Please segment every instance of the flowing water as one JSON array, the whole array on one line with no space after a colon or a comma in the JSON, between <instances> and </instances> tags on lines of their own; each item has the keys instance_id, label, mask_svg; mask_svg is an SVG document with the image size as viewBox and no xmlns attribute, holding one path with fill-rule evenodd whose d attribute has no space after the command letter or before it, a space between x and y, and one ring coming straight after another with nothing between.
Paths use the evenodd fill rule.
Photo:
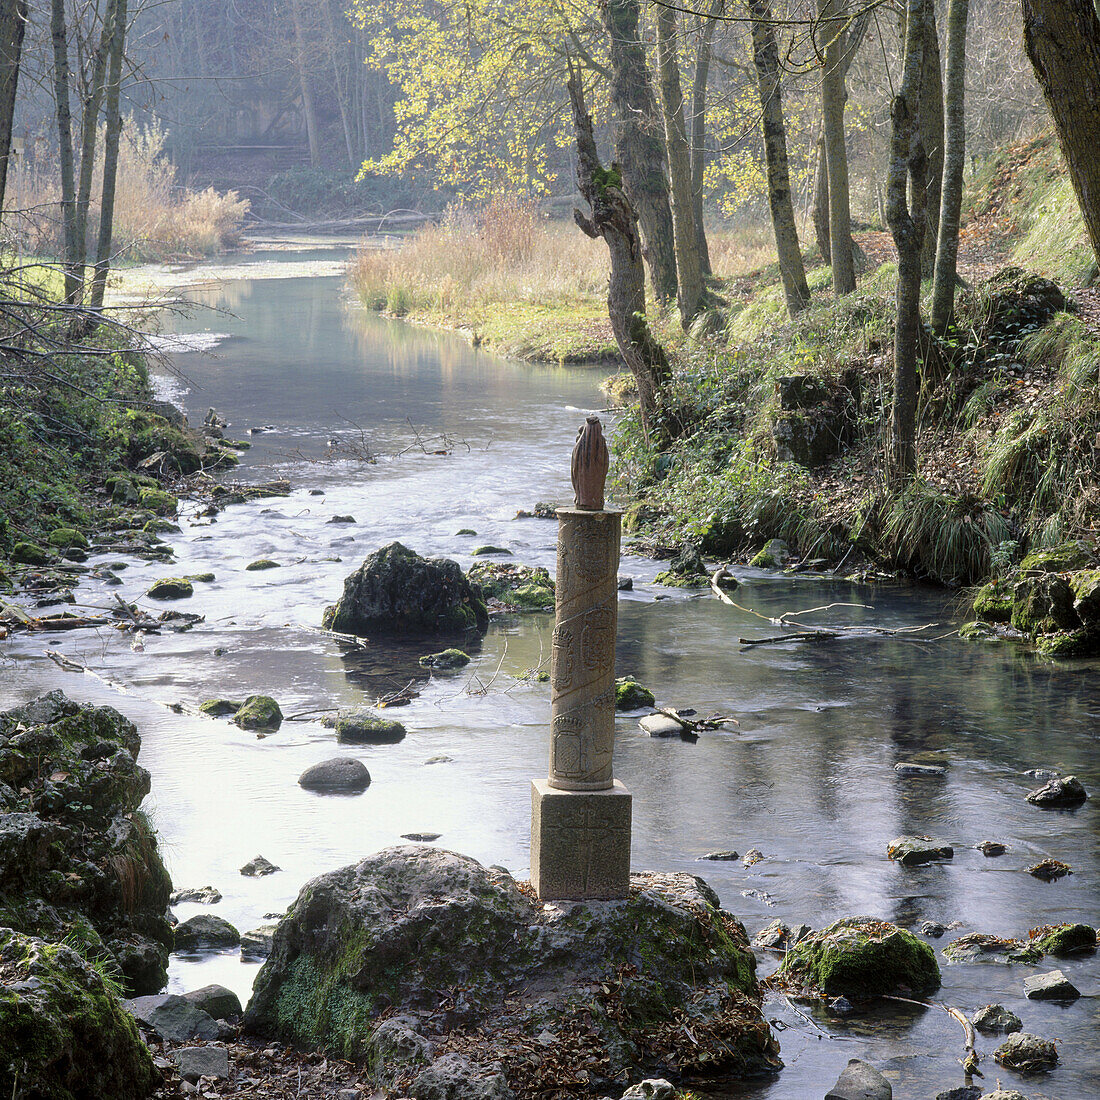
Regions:
<instances>
[{"instance_id":1,"label":"flowing water","mask_svg":"<svg viewBox=\"0 0 1100 1100\"><path fill-rule=\"evenodd\" d=\"M115 705L139 724L154 786L149 803L176 886L216 885L225 899L212 910L180 904L178 917L213 911L247 931L283 912L306 880L418 832L440 833L439 844L525 875L529 860L529 779L546 773L549 686L524 674L548 666L550 615L498 619L467 670L425 680L410 653L385 647L350 654L318 629L321 613L365 554L393 540L470 565L476 545L509 547L517 561L554 567L555 523L513 517L539 500L568 500L568 457L576 427L601 406L598 370L523 365L473 350L463 341L372 316L342 298L341 248L265 245L242 257L171 275L202 308L166 321L173 374L161 382L197 424L212 405L231 421L226 435L254 441L235 477L253 482L289 475L291 495L228 507L214 520L186 517L171 567L130 560L121 590L82 584L78 602L106 607L115 591L159 611L141 595L155 576L214 573L180 608L207 616L191 633L148 636L140 653L115 631L10 639L0 651L0 705L9 706L59 685L74 698ZM817 617L890 628L939 623L926 640L871 635L811 645L741 647L738 638L774 635L777 628L714 599L654 586L657 563L627 555L621 569L636 581L621 600L617 669L637 675L664 704L735 715L741 724L701 735L697 743L650 739L629 716L617 721L616 773L634 793L633 866L702 874L752 933L775 917L819 927L841 916L869 913L916 929L925 918L958 925L937 946L970 930L1025 937L1029 928L1063 919L1098 923L1100 832L1096 800L1073 812L1043 812L1024 802L1031 767L1075 774L1100 791L1100 681L1097 662L1053 664L1008 644L965 643L945 634L960 617L951 596L937 590L740 570L739 603L767 615L839 602L858 603ZM866 1057L891 1076L897 1100L925 1099L962 1082L963 1032L944 1010L891 1003L841 1022L774 996L765 1011L776 1022L786 1068L774 1081L716 1082L709 1095L778 1099L822 1096L849 1057ZM1050 1076L1025 1082L985 1059L986 1083L998 1077L1033 1098L1099 1096L1100 969L1095 955L1025 967L986 962L946 966L939 1000L968 1011L999 1000L1022 1016L1027 1031L1060 1040L1061 1066ZM336 746L319 712L370 700L412 682L419 694L395 714L411 731L398 746ZM267 738L166 707L258 692L273 694L291 720ZM339 753L361 755L374 780L366 794L352 798L308 794L295 781L305 767ZM216 980L247 996L258 966L226 953L173 958L169 988L177 992ZM887 842L903 833L929 834L955 845L954 861L910 870L886 860ZM1059 966L1086 995L1070 1006L1024 1001L1023 977ZM1075 874L1047 885L1023 870L1046 855L1066 861ZM903 778L893 765L915 759L946 764L941 778ZM61 673L42 653L48 644L95 671L96 676ZM756 848L761 862L698 862L708 850ZM259 852L282 868L266 878L244 878L237 869ZM987 838L1007 843L1007 855L990 860L973 848ZM250 573L244 566L263 556L280 568ZM777 964L764 953L761 975Z\"/></svg>"}]
</instances>

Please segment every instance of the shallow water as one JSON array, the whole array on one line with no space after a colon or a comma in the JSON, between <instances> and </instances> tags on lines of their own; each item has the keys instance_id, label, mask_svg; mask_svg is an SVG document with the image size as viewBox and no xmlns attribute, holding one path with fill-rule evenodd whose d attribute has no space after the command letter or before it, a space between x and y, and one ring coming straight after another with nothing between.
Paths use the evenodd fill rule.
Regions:
<instances>
[{"instance_id":1,"label":"shallow water","mask_svg":"<svg viewBox=\"0 0 1100 1100\"><path fill-rule=\"evenodd\" d=\"M191 633L146 637L142 653L113 631L7 641L0 650L0 706L61 686L73 697L114 704L139 724L154 785L150 804L176 885L218 887L226 897L213 909L181 904L177 916L212 910L247 930L286 909L304 881L416 832L439 832L439 844L525 875L529 859L529 779L546 773L549 685L522 679L525 670L548 665L550 616L497 620L471 666L460 673L421 680L413 655L386 649L349 655L318 629L321 611L365 554L392 540L469 565L477 544L506 545L519 561L553 567L555 524L512 517L538 500L568 499L568 451L583 416L600 408L598 370L526 366L475 351L462 341L371 316L342 299L338 249L271 247L188 273L144 273L162 286L177 280L203 308L166 324L177 339L164 341L177 375L163 382L196 423L211 405L232 421L226 435L254 442L235 478L291 477L292 495L227 508L212 524L192 516L174 541L177 564L129 563L121 590L81 586L80 603L105 606L115 591L159 611L140 596L153 577L213 571L217 579L174 607L207 615ZM633 672L666 704L735 715L740 723L690 743L649 739L629 716L618 719L616 773L634 793L634 866L701 873L752 932L776 917L815 925L863 912L916 928L923 919L962 923L937 944L976 929L1011 936L1059 919L1098 922L1100 835L1095 800L1074 812L1044 813L1024 802L1035 766L1077 774L1089 789L1100 788L1100 680L1097 662L1052 664L1009 645L984 645L942 636L958 618L951 597L937 590L774 575L743 568L737 602L766 615L842 601L870 605L824 612L816 619L893 627L938 623L925 640L867 636L818 645L741 647L737 639L775 634L776 627L714 600L655 587L656 563L627 556L621 569L636 579L620 603L619 673ZM772 1082L716 1083L713 1095L781 1099L822 1095L849 1057L866 1057L891 1075L898 1100L924 1098L961 1083L962 1030L944 1011L893 1004L842 1023L773 997L765 1011L778 1021L786 1070ZM1060 1040L1062 1065L1045 1079L1025 1081L995 1065L984 1037L986 1081L1061 1100L1100 1095L1100 1063L1095 1044L1100 968L1093 956L1023 968L990 963L946 966L940 1000L969 1011L998 999L1022 1016L1026 1030ZM317 712L370 700L414 680L419 695L394 713L411 731L399 746L337 746ZM167 703L270 692L296 720L261 740L229 723L168 711ZM295 783L304 767L338 753L362 756L374 783L355 799L310 794ZM246 995L258 968L231 954L172 959L172 990L219 981ZM934 834L956 846L953 863L907 870L885 859L886 843L905 832ZM1023 1001L1022 977L1058 965L1086 995L1069 1007ZM926 753L948 765L943 778L902 778L893 765ZM1072 877L1044 885L1022 869L1048 854L1074 866ZM697 862L710 849L755 847L767 858L756 864ZM91 667L101 679L62 673L42 655L48 645ZM260 852L283 869L264 879L243 878L237 868ZM990 837L1010 846L1006 856L988 860L972 847ZM282 563L276 571L246 572L243 566L263 556ZM376 462L346 461L349 444ZM353 515L353 525L329 524L333 515Z\"/></svg>"}]
</instances>

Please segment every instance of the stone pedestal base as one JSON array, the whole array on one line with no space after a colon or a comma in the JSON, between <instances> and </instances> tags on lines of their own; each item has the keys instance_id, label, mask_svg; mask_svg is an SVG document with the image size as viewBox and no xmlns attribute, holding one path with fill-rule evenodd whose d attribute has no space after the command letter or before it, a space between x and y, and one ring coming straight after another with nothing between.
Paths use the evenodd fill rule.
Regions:
<instances>
[{"instance_id":1,"label":"stone pedestal base","mask_svg":"<svg viewBox=\"0 0 1100 1100\"><path fill-rule=\"evenodd\" d=\"M552 788L546 780L533 780L532 788L531 882L541 900L625 898L629 896L632 797L623 784L616 779L612 788L600 791L568 791Z\"/></svg>"}]
</instances>

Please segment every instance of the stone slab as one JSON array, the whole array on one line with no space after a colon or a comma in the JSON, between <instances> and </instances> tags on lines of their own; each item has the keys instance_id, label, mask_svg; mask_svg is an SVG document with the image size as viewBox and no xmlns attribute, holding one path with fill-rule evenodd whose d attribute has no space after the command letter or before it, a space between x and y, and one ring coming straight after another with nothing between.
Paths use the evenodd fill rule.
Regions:
<instances>
[{"instance_id":1,"label":"stone slab","mask_svg":"<svg viewBox=\"0 0 1100 1100\"><path fill-rule=\"evenodd\" d=\"M629 896L632 797L623 784L616 779L611 789L599 791L564 791L551 786L547 780L534 780L532 786L531 882L541 900L625 898Z\"/></svg>"}]
</instances>

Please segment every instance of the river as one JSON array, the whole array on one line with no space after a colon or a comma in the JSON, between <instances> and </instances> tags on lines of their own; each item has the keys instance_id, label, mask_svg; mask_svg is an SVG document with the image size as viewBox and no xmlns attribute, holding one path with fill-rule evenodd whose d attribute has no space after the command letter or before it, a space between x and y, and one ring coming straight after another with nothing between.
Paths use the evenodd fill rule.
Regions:
<instances>
[{"instance_id":1,"label":"river","mask_svg":"<svg viewBox=\"0 0 1100 1100\"><path fill-rule=\"evenodd\" d=\"M207 616L189 633L148 636L137 653L126 634L19 635L0 646L0 707L60 686L73 698L115 705L139 724L154 788L148 803L176 886L217 886L225 899L211 910L180 904L179 918L212 910L247 931L286 909L306 880L418 832L440 833L439 844L525 875L529 859L529 779L546 773L549 685L523 676L548 662L551 615L498 619L468 669L417 683L419 695L395 714L411 731L400 745L338 748L362 756L374 782L359 798L320 796L297 787L299 773L338 750L318 711L365 702L412 679L407 653L348 654L319 630L321 612L367 553L397 538L417 551L472 563L475 545L507 546L517 561L554 567L554 521L514 518L517 509L569 498L568 458L577 425L602 406L599 370L522 365L470 348L464 341L373 316L345 299L340 272L347 246L261 242L249 253L188 271L153 272L201 308L164 318L171 369L159 382L197 424L212 405L230 420L227 436L252 440L236 479L291 478L291 495L228 507L212 521L185 514L171 567L130 560L119 589L83 584L78 601L104 607L116 592L158 611L142 594L154 577L214 572L180 608ZM871 636L814 645L741 647L737 640L776 629L710 597L654 586L657 563L627 554L621 570L635 579L620 603L618 673L634 673L664 704L735 715L740 723L690 742L650 739L630 716L617 720L616 773L634 793L633 866L702 874L752 933L776 917L817 927L844 915L871 914L916 929L923 919L959 924L934 946L973 930L1018 937L1047 922L1098 921L1100 842L1096 799L1074 812L1042 812L1024 801L1034 767L1074 774L1100 792L1100 679L1097 662L1051 663L1010 644L968 643L947 635L961 615L955 596L940 590L898 585L859 586L828 577L784 576L740 567L738 602L767 616L841 601L868 605L829 613L846 621L896 628L937 623L928 640ZM841 1021L773 996L765 1010L776 1021L786 1068L774 1081L717 1083L706 1095L777 1100L822 1096L850 1057L866 1057L892 1078L896 1100L924 1100L961 1083L962 1030L944 1011L893 1004ZM1020 1014L1027 1031L1060 1041L1061 1065L1048 1077L1025 1082L992 1063L993 1040L979 1038L987 1081L1062 1100L1100 1096L1100 969L1095 955L1025 967L985 962L945 966L940 1000L968 1011L997 1000ZM166 704L270 693L295 720L263 739L227 723L170 711ZM172 958L172 991L218 981L247 996L258 967L231 953ZM952 863L906 869L886 859L886 844L900 833L931 834L956 846ZM1024 1001L1023 976L1059 966L1086 995L1070 1006ZM1047 855L1069 862L1075 874L1047 885L1022 870ZM758 848L766 858L753 865L698 861L708 850ZM42 655L47 643L95 670L99 678L62 673ZM893 765L918 759L946 764L943 778L903 778ZM238 867L260 853L283 869L265 878L242 878ZM1005 842L1008 853L990 860L973 847L987 838ZM263 556L281 568L249 573L244 565ZM776 968L765 953L759 973Z\"/></svg>"}]
</instances>

